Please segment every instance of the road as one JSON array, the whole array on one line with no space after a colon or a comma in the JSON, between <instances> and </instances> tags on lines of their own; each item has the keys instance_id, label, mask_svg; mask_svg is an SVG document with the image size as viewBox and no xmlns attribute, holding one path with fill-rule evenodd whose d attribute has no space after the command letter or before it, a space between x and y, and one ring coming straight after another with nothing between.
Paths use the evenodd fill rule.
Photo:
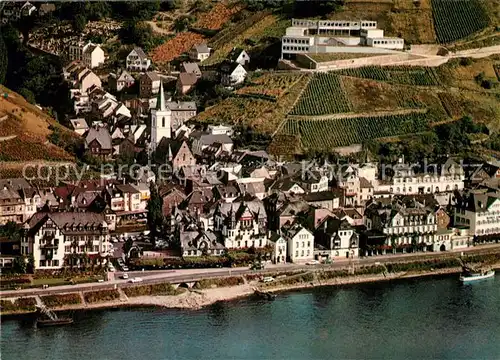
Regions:
<instances>
[{"instance_id":1,"label":"road","mask_svg":"<svg viewBox=\"0 0 500 360\"><path fill-rule=\"evenodd\" d=\"M407 262L417 260L422 260L436 258L444 258L457 257L462 252L469 254L484 254L500 250L500 244L491 244L440 253L435 253L431 252L427 253L373 256L350 260L336 260L333 264L325 265L316 265L312 266L296 264L277 264L267 265L266 269L257 271L251 270L247 267L235 268L193 269L171 270L141 271L134 271L128 272L130 278L139 277L144 280L140 283L130 283L126 280L120 279L122 272L118 272L114 273L116 279L101 283L83 284L59 286L46 289L26 289L0 292L1 297L13 297L43 295L51 295L70 292L81 291L91 291L107 289L120 288L145 284L153 284L167 281L176 284L186 282L194 282L208 278L252 274L260 274L273 273L279 271L315 270L319 269L330 270L336 270L350 267L367 266L378 264L401 262Z\"/></svg>"}]
</instances>

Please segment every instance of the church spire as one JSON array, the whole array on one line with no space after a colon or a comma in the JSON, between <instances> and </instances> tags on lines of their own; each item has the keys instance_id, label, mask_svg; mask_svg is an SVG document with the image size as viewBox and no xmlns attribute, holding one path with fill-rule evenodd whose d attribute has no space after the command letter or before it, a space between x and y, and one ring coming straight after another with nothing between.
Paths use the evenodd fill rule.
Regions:
<instances>
[{"instance_id":1,"label":"church spire","mask_svg":"<svg viewBox=\"0 0 500 360\"><path fill-rule=\"evenodd\" d=\"M156 109L161 111L165 111L166 110L165 101L165 97L164 93L163 84L162 80L160 80L160 86L158 95L157 100Z\"/></svg>"}]
</instances>

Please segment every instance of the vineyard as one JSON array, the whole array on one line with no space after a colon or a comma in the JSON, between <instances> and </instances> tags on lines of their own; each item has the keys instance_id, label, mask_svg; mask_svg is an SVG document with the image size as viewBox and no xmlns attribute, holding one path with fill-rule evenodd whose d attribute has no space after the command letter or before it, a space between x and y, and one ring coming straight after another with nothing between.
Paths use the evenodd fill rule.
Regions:
<instances>
[{"instance_id":1,"label":"vineyard","mask_svg":"<svg viewBox=\"0 0 500 360\"><path fill-rule=\"evenodd\" d=\"M337 147L348 146L354 144L360 144L368 140L386 137L390 137L423 132L428 129L428 123L426 113L409 113L409 114L372 117L359 117L335 119L313 120L287 119L282 130L282 135L293 135L300 136L303 148L309 150L330 150Z\"/></svg>"},{"instance_id":2,"label":"vineyard","mask_svg":"<svg viewBox=\"0 0 500 360\"><path fill-rule=\"evenodd\" d=\"M231 32L222 44L219 40L216 44L215 51L205 63L209 65L217 63L225 59L234 47L243 48L248 48L244 40L257 38L262 31L262 30L271 26L276 22L276 17L271 15L265 16L266 13L257 13L256 19L261 19L249 26L248 26L242 31L238 33Z\"/></svg>"},{"instance_id":3,"label":"vineyard","mask_svg":"<svg viewBox=\"0 0 500 360\"><path fill-rule=\"evenodd\" d=\"M448 115L452 118L457 118L464 115L465 111L463 107L463 102L459 95L455 95L450 93L439 93L439 97Z\"/></svg>"},{"instance_id":4,"label":"vineyard","mask_svg":"<svg viewBox=\"0 0 500 360\"><path fill-rule=\"evenodd\" d=\"M169 40L163 44L153 49L151 56L154 62L168 62L176 58L193 47L195 45L201 44L204 40L203 36L199 34L191 32L185 32L177 34L174 38Z\"/></svg>"},{"instance_id":5,"label":"vineyard","mask_svg":"<svg viewBox=\"0 0 500 360\"><path fill-rule=\"evenodd\" d=\"M240 10L240 6L233 6L229 7L224 4L220 2L217 2L210 11L199 16L197 20L194 25L195 28L200 28L212 30L219 30L224 24L228 22L232 15L233 15Z\"/></svg>"},{"instance_id":6,"label":"vineyard","mask_svg":"<svg viewBox=\"0 0 500 360\"><path fill-rule=\"evenodd\" d=\"M436 86L440 85L440 79L435 69L430 67L397 66L390 67L368 66L366 67L345 69L335 72L342 75L343 75L380 81L396 84L423 86Z\"/></svg>"},{"instance_id":7,"label":"vineyard","mask_svg":"<svg viewBox=\"0 0 500 360\"><path fill-rule=\"evenodd\" d=\"M331 73L319 73L314 75L303 94L291 113L293 115L306 115L313 116L351 112L352 106L344 90L340 77Z\"/></svg>"},{"instance_id":8,"label":"vineyard","mask_svg":"<svg viewBox=\"0 0 500 360\"><path fill-rule=\"evenodd\" d=\"M441 43L450 43L467 37L483 29L489 25L489 18L486 12L478 0L432 0L432 8L437 39Z\"/></svg>"},{"instance_id":9,"label":"vineyard","mask_svg":"<svg viewBox=\"0 0 500 360\"><path fill-rule=\"evenodd\" d=\"M206 109L196 117L197 120L210 123L222 123L251 125L257 132L268 133L273 133L282 122L302 91L307 85L310 78L308 75L302 74L278 99L273 101L248 97L230 97L225 99L221 102L214 106Z\"/></svg>"},{"instance_id":10,"label":"vineyard","mask_svg":"<svg viewBox=\"0 0 500 360\"><path fill-rule=\"evenodd\" d=\"M267 73L255 79L248 85L236 91L237 94L258 94L276 97L277 98L281 96L292 86L304 76L304 74L296 73Z\"/></svg>"}]
</instances>

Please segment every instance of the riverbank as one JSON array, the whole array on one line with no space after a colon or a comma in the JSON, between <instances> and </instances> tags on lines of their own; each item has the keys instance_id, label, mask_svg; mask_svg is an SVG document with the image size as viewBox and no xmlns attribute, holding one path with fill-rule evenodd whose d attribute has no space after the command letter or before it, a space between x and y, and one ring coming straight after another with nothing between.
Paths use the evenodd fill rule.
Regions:
<instances>
[{"instance_id":1,"label":"riverbank","mask_svg":"<svg viewBox=\"0 0 500 360\"><path fill-rule=\"evenodd\" d=\"M287 281L299 277L294 283L282 283L280 278L274 282L265 284L256 280L245 281L240 285L212 288L200 290L196 289L173 289L172 294L166 295L127 296L122 289L116 289L116 296L111 296L112 300L107 300L103 296L103 301L89 302L87 295L77 294L81 299L80 303L57 306L50 306L55 311L85 310L109 308L130 307L160 307L164 308L197 310L221 301L228 301L252 295L255 289L271 292L283 292L325 286L334 286L396 280L429 276L459 274L461 270L460 266L440 269L405 271L390 273L385 272L373 274L355 275L333 277L328 279L321 279L325 272L320 270L289 276ZM10 311L4 311L1 315L18 315L32 312L25 309L18 309ZM25 300L28 298L1 299L14 301L21 299ZM500 269L500 263L496 263L493 268ZM71 296L77 293L69 293L61 296ZM39 298L35 297L37 303L41 302Z\"/></svg>"}]
</instances>

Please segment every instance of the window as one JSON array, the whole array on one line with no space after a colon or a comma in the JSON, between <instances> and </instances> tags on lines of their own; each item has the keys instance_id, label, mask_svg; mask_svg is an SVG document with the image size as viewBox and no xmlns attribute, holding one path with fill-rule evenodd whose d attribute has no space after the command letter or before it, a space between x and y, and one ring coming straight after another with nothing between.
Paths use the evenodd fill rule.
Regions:
<instances>
[{"instance_id":1,"label":"window","mask_svg":"<svg viewBox=\"0 0 500 360\"><path fill-rule=\"evenodd\" d=\"M305 247L305 242L302 242L302 247Z\"/></svg>"},{"instance_id":2,"label":"window","mask_svg":"<svg viewBox=\"0 0 500 360\"><path fill-rule=\"evenodd\" d=\"M163 116L162 121L162 127L165 127L165 119Z\"/></svg>"},{"instance_id":3,"label":"window","mask_svg":"<svg viewBox=\"0 0 500 360\"><path fill-rule=\"evenodd\" d=\"M299 245L299 242L296 242L296 246L298 249Z\"/></svg>"},{"instance_id":4,"label":"window","mask_svg":"<svg viewBox=\"0 0 500 360\"><path fill-rule=\"evenodd\" d=\"M301 251L301 255L303 258L304 254L304 250Z\"/></svg>"},{"instance_id":5,"label":"window","mask_svg":"<svg viewBox=\"0 0 500 360\"><path fill-rule=\"evenodd\" d=\"M299 256L299 252L297 251L296 250L295 256L298 257Z\"/></svg>"},{"instance_id":6,"label":"window","mask_svg":"<svg viewBox=\"0 0 500 360\"><path fill-rule=\"evenodd\" d=\"M311 245L310 241L308 241L307 246L310 247ZM309 253L309 250L308 251Z\"/></svg>"},{"instance_id":7,"label":"window","mask_svg":"<svg viewBox=\"0 0 500 360\"><path fill-rule=\"evenodd\" d=\"M53 266L59 266L59 260L53 260L52 263Z\"/></svg>"}]
</instances>

